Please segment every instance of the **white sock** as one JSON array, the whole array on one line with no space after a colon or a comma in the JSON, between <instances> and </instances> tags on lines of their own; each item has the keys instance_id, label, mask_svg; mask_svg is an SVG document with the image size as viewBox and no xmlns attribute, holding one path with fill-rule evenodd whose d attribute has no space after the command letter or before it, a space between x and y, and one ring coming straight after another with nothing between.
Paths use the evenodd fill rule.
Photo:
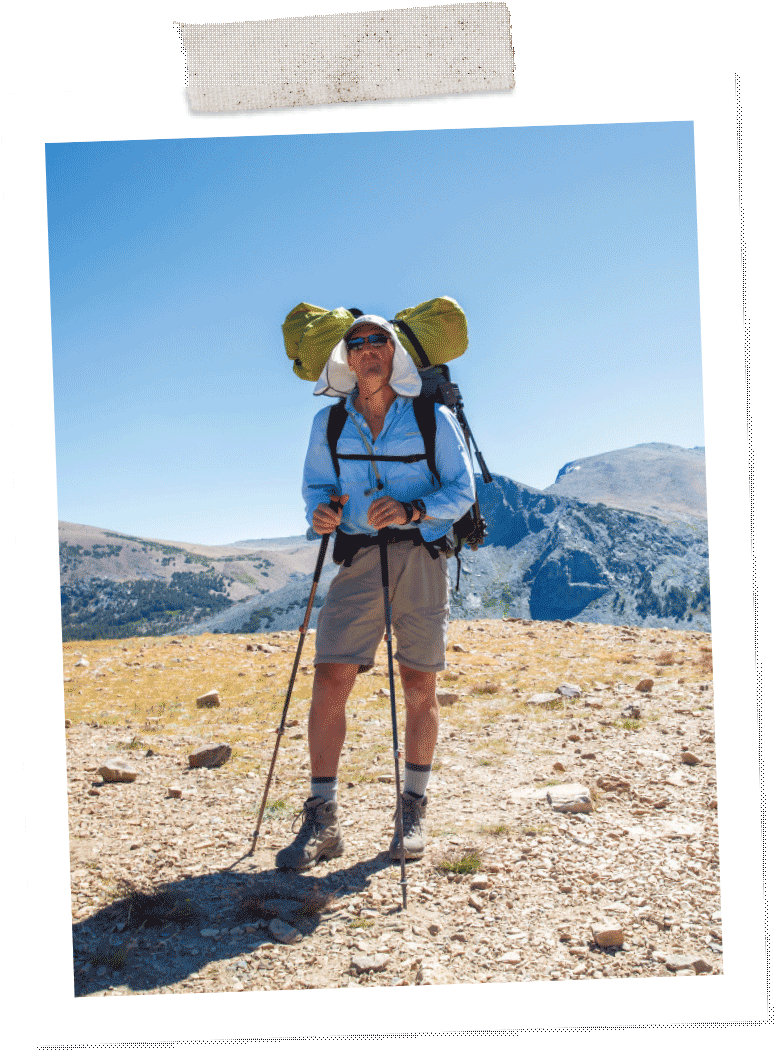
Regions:
<instances>
[{"instance_id":1,"label":"white sock","mask_svg":"<svg viewBox=\"0 0 776 1053\"><path fill-rule=\"evenodd\" d=\"M323 798L324 801L336 801L338 781L336 776L332 777L311 777L311 791L310 796Z\"/></svg>"},{"instance_id":2,"label":"white sock","mask_svg":"<svg viewBox=\"0 0 776 1053\"><path fill-rule=\"evenodd\" d=\"M420 799L424 796L431 772L431 765L424 766L412 764L405 760L404 791Z\"/></svg>"}]
</instances>

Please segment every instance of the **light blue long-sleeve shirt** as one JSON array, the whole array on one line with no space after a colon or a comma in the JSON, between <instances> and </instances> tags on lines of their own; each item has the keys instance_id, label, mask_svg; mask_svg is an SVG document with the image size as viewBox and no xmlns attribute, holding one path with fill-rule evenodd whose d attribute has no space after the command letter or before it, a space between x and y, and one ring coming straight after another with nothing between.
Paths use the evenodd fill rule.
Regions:
<instances>
[{"instance_id":1,"label":"light blue long-sleeve shirt","mask_svg":"<svg viewBox=\"0 0 776 1053\"><path fill-rule=\"evenodd\" d=\"M384 488L368 495L364 492L377 486L377 477L370 461L343 460L341 454L365 454L369 452L350 414L355 416L375 455L425 454L423 439L417 424L411 399L398 395L389 408L380 435L373 439L365 418L354 409L352 393L345 404L349 413L338 442L340 477L336 475L326 435L329 406L318 412L314 419L304 468L303 491L308 524L312 525L313 512L319 503L328 504L331 492L350 495L344 507L341 529L347 533L376 535L377 531L366 522L369 505L380 497L389 496L400 502L423 498L428 516L420 523L407 524L406 529L419 529L424 541L441 538L475 501L475 484L470 460L462 432L452 412L446 407L436 403L436 467L442 484L432 475L425 459L410 463L383 461L375 462Z\"/></svg>"}]
</instances>

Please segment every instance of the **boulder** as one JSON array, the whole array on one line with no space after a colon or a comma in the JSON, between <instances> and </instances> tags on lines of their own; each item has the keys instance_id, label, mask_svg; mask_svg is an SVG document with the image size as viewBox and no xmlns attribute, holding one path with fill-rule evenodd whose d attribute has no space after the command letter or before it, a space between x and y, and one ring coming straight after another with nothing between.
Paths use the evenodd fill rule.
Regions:
<instances>
[{"instance_id":1,"label":"boulder","mask_svg":"<svg viewBox=\"0 0 776 1053\"><path fill-rule=\"evenodd\" d=\"M102 777L105 782L134 782L138 776L139 772L123 758L118 757L109 759L97 771L97 775Z\"/></svg>"},{"instance_id":2,"label":"boulder","mask_svg":"<svg viewBox=\"0 0 776 1053\"><path fill-rule=\"evenodd\" d=\"M220 706L220 698L218 690L214 689L200 696L196 700L196 704L198 708L207 708Z\"/></svg>"},{"instance_id":3,"label":"boulder","mask_svg":"<svg viewBox=\"0 0 776 1053\"><path fill-rule=\"evenodd\" d=\"M570 783L552 787L548 791L546 797L553 811L565 813L588 813L593 811L589 789L582 784Z\"/></svg>"},{"instance_id":4,"label":"boulder","mask_svg":"<svg viewBox=\"0 0 776 1053\"><path fill-rule=\"evenodd\" d=\"M219 767L225 763L230 759L232 751L230 746L224 742L220 744L210 745L203 746L193 751L188 757L190 768L196 768L205 767L212 768Z\"/></svg>"}]
</instances>

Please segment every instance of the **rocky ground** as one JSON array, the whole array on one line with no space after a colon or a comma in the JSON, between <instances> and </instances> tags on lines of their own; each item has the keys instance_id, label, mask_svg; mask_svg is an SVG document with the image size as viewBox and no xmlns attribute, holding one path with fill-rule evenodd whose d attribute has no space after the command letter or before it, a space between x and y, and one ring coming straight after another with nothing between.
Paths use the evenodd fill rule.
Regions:
<instances>
[{"instance_id":1,"label":"rocky ground","mask_svg":"<svg viewBox=\"0 0 776 1053\"><path fill-rule=\"evenodd\" d=\"M446 673L440 677L441 732L429 793L430 845L423 859L407 865L407 910L401 909L400 869L387 859L395 797L385 656L372 674L359 677L348 711L350 730L341 766L339 799L348 843L345 855L298 877L273 870L274 853L291 839L291 821L308 791L304 719L313 668L304 658L256 853L247 857L298 634L67 643L64 658L71 845L75 995L83 996L619 977L698 977L722 971L711 650L708 633L514 620L452 624ZM217 768L191 768L188 757L196 747L228 744L231 758ZM109 782L97 772L116 756L137 775L132 782ZM196 697L217 688L220 705L199 709Z\"/></svg>"}]
</instances>

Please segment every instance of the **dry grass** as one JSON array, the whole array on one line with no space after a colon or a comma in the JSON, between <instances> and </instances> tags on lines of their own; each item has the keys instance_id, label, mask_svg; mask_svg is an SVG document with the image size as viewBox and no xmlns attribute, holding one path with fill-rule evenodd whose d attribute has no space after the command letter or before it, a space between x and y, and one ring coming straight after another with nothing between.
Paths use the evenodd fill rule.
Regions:
<instances>
[{"instance_id":1,"label":"dry grass","mask_svg":"<svg viewBox=\"0 0 776 1053\"><path fill-rule=\"evenodd\" d=\"M468 851L461 854L455 855L442 860L436 868L443 873L455 875L468 875L476 873L481 868L482 862L476 851Z\"/></svg>"},{"instance_id":2,"label":"dry grass","mask_svg":"<svg viewBox=\"0 0 776 1053\"><path fill-rule=\"evenodd\" d=\"M298 640L298 633L290 632L250 635L206 634L194 637L68 642L63 648L65 715L74 724L89 723L112 729L114 749L174 751L183 759L188 747L218 740L232 746L231 772L247 776L264 775L271 756ZM687 684L709 680L712 669L710 638L704 633L644 629L628 632L609 626L544 623L454 622L450 625L447 675L439 680L461 695L459 701L440 711L444 730L478 734L483 764L499 765L511 753L512 720L542 737L554 723L573 719L579 701L559 697L555 708L546 710L525 704L532 693L553 691L562 682L574 682L591 701L600 698L604 706L596 716L619 718L620 703L606 696L605 689L619 683L632 688L655 667L671 676L669 656L683 654L682 676ZM393 769L389 699L376 694L388 686L386 653L382 644L376 660L380 675L359 675L347 708L349 729L339 779L357 784L370 784ZM311 693L314 633L309 633L296 681L266 818L287 823L290 811L286 802L298 800L298 787L307 781L306 717ZM195 698L216 687L220 693L221 707L198 710ZM247 644L262 641L279 649L272 655L247 650ZM403 742L403 706L397 677L399 733ZM623 732L637 731L637 725L623 721ZM80 656L88 658L89 668L75 666ZM465 648L465 653L451 651L456 642Z\"/></svg>"},{"instance_id":3,"label":"dry grass","mask_svg":"<svg viewBox=\"0 0 776 1053\"><path fill-rule=\"evenodd\" d=\"M190 899L173 894L163 887L142 887L136 882L123 878L116 882L116 890L120 898L114 903L113 910L121 913L127 928L137 928L141 926L159 927L172 922L184 924L193 920L196 916L196 911Z\"/></svg>"}]
</instances>

